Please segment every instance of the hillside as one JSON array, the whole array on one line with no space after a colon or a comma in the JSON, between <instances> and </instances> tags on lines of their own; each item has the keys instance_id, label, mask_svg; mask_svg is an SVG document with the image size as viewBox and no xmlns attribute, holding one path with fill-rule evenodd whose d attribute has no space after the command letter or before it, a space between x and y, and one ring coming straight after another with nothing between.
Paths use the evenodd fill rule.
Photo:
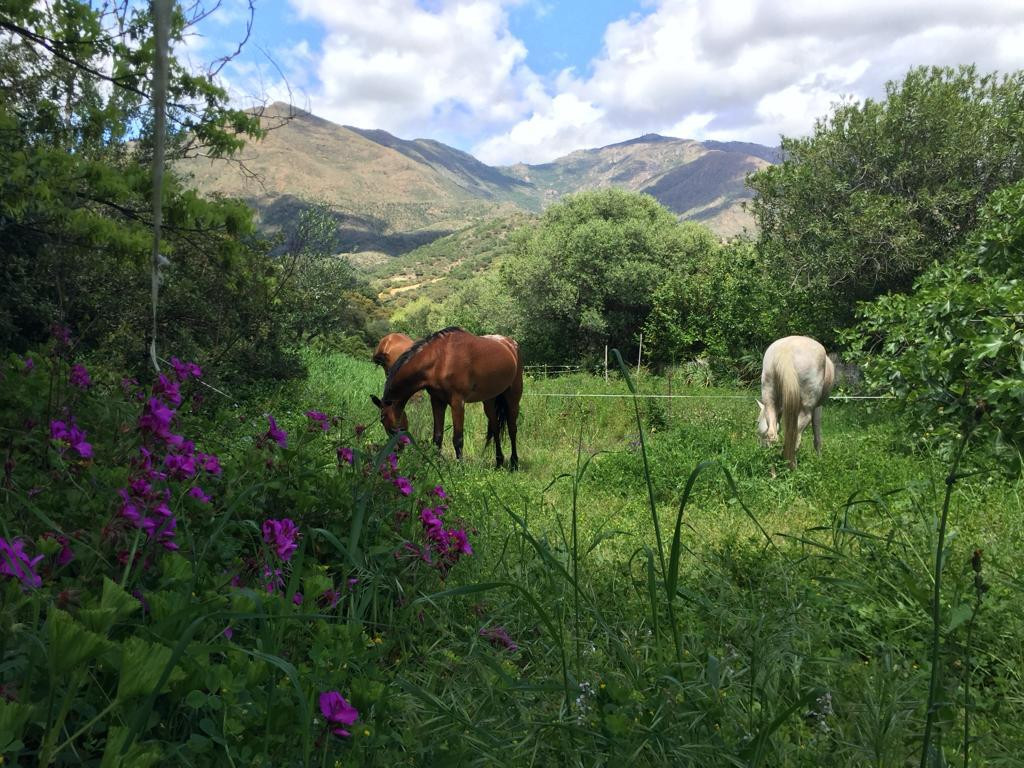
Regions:
<instances>
[{"instance_id":1,"label":"hillside","mask_svg":"<svg viewBox=\"0 0 1024 768\"><path fill-rule=\"evenodd\" d=\"M261 142L249 144L232 162L194 158L179 163L178 170L190 176L200 191L242 198L254 206L266 228L275 229L292 220L305 201L315 200L327 202L338 214L340 239L351 252L367 251L396 255L480 220L519 206L507 200L516 197L517 181L505 177L465 154L436 142L403 142L382 131L363 131L335 124L285 104L276 103L262 111L262 124L270 130Z\"/></svg>"},{"instance_id":2,"label":"hillside","mask_svg":"<svg viewBox=\"0 0 1024 768\"><path fill-rule=\"evenodd\" d=\"M373 266L473 224L521 211L537 212L563 195L611 185L651 194L682 218L701 221L723 236L732 236L754 225L742 204L752 196L744 181L745 175L779 158L777 149L740 142L700 142L651 134L604 147L580 150L546 164L490 167L467 153L430 139L404 140L381 130L338 125L286 104L274 103L261 112L262 123L269 131L264 141L250 144L231 162L192 157L177 166L203 192L243 198L255 207L265 229L274 230L287 225L308 200L328 202L337 215L339 240L358 266Z\"/></svg>"}]
</instances>

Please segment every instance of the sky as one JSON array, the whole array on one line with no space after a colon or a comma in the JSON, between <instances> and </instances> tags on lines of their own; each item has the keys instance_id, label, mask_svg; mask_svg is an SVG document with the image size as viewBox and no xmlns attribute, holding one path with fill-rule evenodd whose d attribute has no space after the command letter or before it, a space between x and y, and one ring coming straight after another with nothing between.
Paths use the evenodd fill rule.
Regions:
<instances>
[{"instance_id":1,"label":"sky","mask_svg":"<svg viewBox=\"0 0 1024 768\"><path fill-rule=\"evenodd\" d=\"M975 64L981 72L1010 72L1024 67L1024 0L254 0L253 30L241 53L222 69L218 77L238 107L284 100L338 124L384 130L404 139L431 138L461 149L492 165L546 162L578 149L603 146L651 132L680 138L751 141L776 146L781 135L803 136L840 101L884 97L886 81L900 81L911 66ZM196 27L178 53L199 68L233 51L245 35L249 0L222 0L219 8Z\"/></svg>"}]
</instances>

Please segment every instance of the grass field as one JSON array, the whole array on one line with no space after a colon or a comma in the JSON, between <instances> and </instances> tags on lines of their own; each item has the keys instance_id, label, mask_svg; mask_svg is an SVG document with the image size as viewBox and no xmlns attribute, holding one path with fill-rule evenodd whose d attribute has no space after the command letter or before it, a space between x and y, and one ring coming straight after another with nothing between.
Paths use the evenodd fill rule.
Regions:
<instances>
[{"instance_id":1,"label":"grass field","mask_svg":"<svg viewBox=\"0 0 1024 768\"><path fill-rule=\"evenodd\" d=\"M472 526L475 556L453 570L439 595L429 599L440 662L413 654L399 675L418 701L436 737L432 759L458 764L547 765L903 765L919 763L933 648L938 652L937 729L928 765L964 762L965 741L971 765L1018 765L1024 752L1024 631L1018 556L1024 536L1020 481L982 472L955 483L947 535L938 647L930 641L937 520L942 508L949 457L907 445L893 403L831 401L824 411L824 452L817 457L806 440L796 472L785 466L779 450L756 444L754 389L673 387L680 399L638 399L643 445L632 398L584 398L582 394L627 394L623 380L581 375L526 381L519 431L520 472L494 471L481 406L467 407L465 461L453 461L449 428L440 460L429 444L430 412L426 399L409 405L412 452L448 489L451 509ZM265 394L265 403L327 410L368 426L368 438L384 441L369 395L383 390L383 372L341 355L312 358L309 380ZM500 625L516 643L517 651L495 661L473 627ZM641 375L640 393L666 394L666 380ZM681 512L681 499L696 466L711 460L697 475ZM976 582L970 559L980 549L984 569Z\"/></svg>"}]
</instances>

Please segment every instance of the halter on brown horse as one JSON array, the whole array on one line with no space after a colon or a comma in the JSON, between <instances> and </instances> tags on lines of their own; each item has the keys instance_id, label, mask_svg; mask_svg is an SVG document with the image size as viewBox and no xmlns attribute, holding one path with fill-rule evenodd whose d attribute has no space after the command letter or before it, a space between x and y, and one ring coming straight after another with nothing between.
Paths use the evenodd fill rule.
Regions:
<instances>
[{"instance_id":1,"label":"halter on brown horse","mask_svg":"<svg viewBox=\"0 0 1024 768\"><path fill-rule=\"evenodd\" d=\"M403 333L389 333L381 339L372 357L373 362L383 367L386 372L403 353L413 346L413 339Z\"/></svg>"},{"instance_id":2,"label":"halter on brown horse","mask_svg":"<svg viewBox=\"0 0 1024 768\"><path fill-rule=\"evenodd\" d=\"M497 336L477 336L455 327L441 330L415 343L389 369L382 399L370 396L381 412L381 423L389 433L409 427L404 408L410 397L419 390L426 389L430 395L434 417L433 443L441 448L446 406L452 408L453 442L457 458L462 458L464 409L466 403L483 402L488 421L487 441L495 439L496 466L501 467L505 461L501 446L501 433L507 425L511 446L510 469L518 469L516 442L517 421L522 390L522 364L515 340Z\"/></svg>"}]
</instances>

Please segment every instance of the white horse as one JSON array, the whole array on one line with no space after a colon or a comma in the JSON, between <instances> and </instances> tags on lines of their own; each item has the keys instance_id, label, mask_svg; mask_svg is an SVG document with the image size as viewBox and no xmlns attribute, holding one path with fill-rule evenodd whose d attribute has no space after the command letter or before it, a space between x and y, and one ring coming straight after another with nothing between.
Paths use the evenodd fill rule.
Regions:
<instances>
[{"instance_id":1,"label":"white horse","mask_svg":"<svg viewBox=\"0 0 1024 768\"><path fill-rule=\"evenodd\" d=\"M823 346L815 340L804 336L790 336L775 341L766 350L763 361L761 400L757 401L760 409L757 425L757 432L763 444L777 443L780 421L780 413L784 442L783 453L791 468L796 468L796 455L802 433L810 422L813 426L814 444L817 454L821 452L821 420L822 404L831 391L834 380L834 367Z\"/></svg>"}]
</instances>

